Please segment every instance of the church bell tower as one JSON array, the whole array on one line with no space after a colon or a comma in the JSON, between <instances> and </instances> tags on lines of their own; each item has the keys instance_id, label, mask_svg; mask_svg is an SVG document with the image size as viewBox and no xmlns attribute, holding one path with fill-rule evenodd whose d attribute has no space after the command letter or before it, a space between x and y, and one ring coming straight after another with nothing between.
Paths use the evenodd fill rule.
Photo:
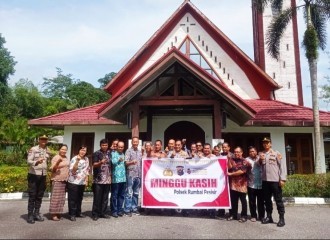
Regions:
<instances>
[{"instance_id":1,"label":"church bell tower","mask_svg":"<svg viewBox=\"0 0 330 240\"><path fill-rule=\"evenodd\" d=\"M271 4L268 4L263 13L258 12L252 1L253 32L254 46L254 53L255 61L269 76L282 87L274 92L275 100L303 106L302 84L301 75L299 44L298 35L297 16L294 16L288 25L281 39L280 46L280 52L278 60L272 58L267 52L266 37L267 30L272 18L278 14L275 9L272 9ZM283 9L296 6L296 0L283 0Z\"/></svg>"}]
</instances>

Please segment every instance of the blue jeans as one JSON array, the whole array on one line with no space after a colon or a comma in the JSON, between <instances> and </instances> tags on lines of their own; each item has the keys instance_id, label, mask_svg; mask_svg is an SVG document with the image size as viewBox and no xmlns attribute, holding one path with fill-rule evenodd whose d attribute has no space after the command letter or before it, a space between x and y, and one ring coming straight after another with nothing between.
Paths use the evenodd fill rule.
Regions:
<instances>
[{"instance_id":1,"label":"blue jeans","mask_svg":"<svg viewBox=\"0 0 330 240\"><path fill-rule=\"evenodd\" d=\"M111 188L111 198L112 210L112 214L124 213L123 212L123 205L125 198L125 192L126 182L123 182L119 183L112 183Z\"/></svg>"},{"instance_id":2,"label":"blue jeans","mask_svg":"<svg viewBox=\"0 0 330 240\"><path fill-rule=\"evenodd\" d=\"M141 183L141 179L138 177L134 177L127 176L127 184L125 200L125 207L124 211L127 213L133 211L137 211L138 206L139 190L140 192Z\"/></svg>"}]
</instances>

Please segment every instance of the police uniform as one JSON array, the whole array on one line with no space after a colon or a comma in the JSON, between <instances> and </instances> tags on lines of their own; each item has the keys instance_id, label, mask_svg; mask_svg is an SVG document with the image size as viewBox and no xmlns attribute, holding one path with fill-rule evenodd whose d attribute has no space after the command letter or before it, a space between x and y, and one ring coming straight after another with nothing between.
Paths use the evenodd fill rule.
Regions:
<instances>
[{"instance_id":1,"label":"police uniform","mask_svg":"<svg viewBox=\"0 0 330 240\"><path fill-rule=\"evenodd\" d=\"M43 196L46 188L47 162L49 161L50 157L49 151L47 147L45 148L40 147L40 145L32 147L29 151L27 161L28 166L29 164L28 181L28 192L29 196L28 203L28 223L34 223L34 220L43 221L43 219L40 215L40 209L42 201ZM40 158L44 158L44 162L37 164L37 162ZM38 139L49 139L45 135Z\"/></svg>"},{"instance_id":2,"label":"police uniform","mask_svg":"<svg viewBox=\"0 0 330 240\"><path fill-rule=\"evenodd\" d=\"M284 226L284 216L285 210L283 201L282 196L282 188L280 185L280 181L286 181L286 162L282 159L282 155L277 151L270 148L267 152L265 151L261 152L265 157L261 160L260 158L260 162L262 169L262 186L265 203L266 207L267 217L263 221L264 224L271 223L273 222L272 216L273 206L271 197L273 196L276 203L277 209L280 217L280 221L278 222L278 226ZM270 138L264 138L262 142L271 142Z\"/></svg>"}]
</instances>

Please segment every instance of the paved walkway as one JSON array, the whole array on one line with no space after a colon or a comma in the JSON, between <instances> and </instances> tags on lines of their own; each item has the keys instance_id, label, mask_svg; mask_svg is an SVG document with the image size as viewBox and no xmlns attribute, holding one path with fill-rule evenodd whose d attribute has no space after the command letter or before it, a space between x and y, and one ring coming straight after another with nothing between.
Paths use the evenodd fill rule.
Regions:
<instances>
[{"instance_id":1,"label":"paved walkway","mask_svg":"<svg viewBox=\"0 0 330 240\"><path fill-rule=\"evenodd\" d=\"M181 215L171 216L147 215L106 219L101 219L94 221L90 218L92 202L92 198L85 198L83 202L82 211L89 216L83 219L78 218L76 222L72 222L67 219L67 214L65 214L63 220L56 222L46 219L44 222L36 222L34 225L26 223L27 213L27 200L0 200L0 238L5 239L19 238L30 239L101 239L118 238L135 239L139 238L150 239L217 239L221 238L228 239L252 238L281 239L314 239L329 238L330 234L330 205L286 205L286 226L282 228L278 228L275 224L270 224L264 225L259 222L254 223L249 221L245 223L216 219L212 219L205 217L181 217ZM41 211L46 218L49 217L48 212L49 202L46 198L42 205ZM274 221L278 221L277 212L274 216ZM67 210L67 203L64 208Z\"/></svg>"}]
</instances>

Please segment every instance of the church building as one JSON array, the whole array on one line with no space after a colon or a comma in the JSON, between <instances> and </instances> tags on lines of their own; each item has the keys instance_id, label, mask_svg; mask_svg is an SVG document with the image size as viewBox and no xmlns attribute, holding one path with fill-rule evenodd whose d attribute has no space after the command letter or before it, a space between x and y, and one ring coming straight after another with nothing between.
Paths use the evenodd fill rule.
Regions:
<instances>
[{"instance_id":1,"label":"church building","mask_svg":"<svg viewBox=\"0 0 330 240\"><path fill-rule=\"evenodd\" d=\"M139 136L142 141L162 140L165 146L170 138L179 139L186 138L188 147L191 142L199 141L212 143L212 139L223 139L233 147L241 145L246 155L248 146L255 146L260 150L262 137L271 137L273 148L281 152L290 170L296 173L314 173L313 120L312 108L303 107L303 100L297 20L294 16L281 41L279 61L272 59L266 50L265 41L266 30L275 11L269 7L261 14L252 5L254 48L254 61L249 57L216 26L189 0L185 0L172 15L152 36L104 88L112 96L107 102L58 114L30 120L28 124L32 125L64 129L64 143L68 144L70 157L76 154L81 144L87 144L90 154L99 148L99 142L103 137L111 141L117 138L123 140L127 146L132 136ZM321 136L330 133L330 112L320 111ZM329 166L325 156L330 154L330 142L324 142L321 147L322 171L325 172ZM294 0L284 0L285 7L296 4Z\"/></svg>"}]
</instances>

